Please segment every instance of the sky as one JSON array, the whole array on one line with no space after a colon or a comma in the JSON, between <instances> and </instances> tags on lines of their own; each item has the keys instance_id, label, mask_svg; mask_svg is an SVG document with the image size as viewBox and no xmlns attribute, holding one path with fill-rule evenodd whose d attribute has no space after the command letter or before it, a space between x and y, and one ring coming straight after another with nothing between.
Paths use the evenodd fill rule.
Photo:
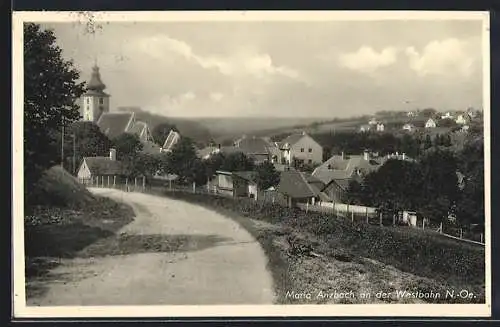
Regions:
<instances>
[{"instance_id":1,"label":"sky","mask_svg":"<svg viewBox=\"0 0 500 327\"><path fill-rule=\"evenodd\" d=\"M94 33L87 33L85 23L44 23L41 27L53 29L65 57L74 61L84 80L88 80L95 60L100 68L102 79L111 97L111 110L123 106L137 106L149 111L172 117L256 117L345 117L368 114L383 110L408 110L431 107L441 110L462 110L470 106L482 108L482 22L470 20L407 20L345 21L290 21L202 22L103 22Z\"/></svg>"}]
</instances>

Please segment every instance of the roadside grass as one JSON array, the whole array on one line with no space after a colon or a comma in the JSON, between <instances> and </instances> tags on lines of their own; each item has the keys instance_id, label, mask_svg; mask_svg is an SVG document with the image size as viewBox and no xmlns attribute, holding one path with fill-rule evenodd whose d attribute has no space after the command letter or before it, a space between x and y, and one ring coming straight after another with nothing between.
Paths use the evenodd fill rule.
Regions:
<instances>
[{"instance_id":1,"label":"roadside grass","mask_svg":"<svg viewBox=\"0 0 500 327\"><path fill-rule=\"evenodd\" d=\"M24 229L25 247L25 268L27 297L36 296L43 293L37 282L48 278L49 271L56 267L63 259L76 257L79 251L96 242L114 235L120 228L133 221L135 215L133 209L126 204L114 202L110 199L93 195L73 177L59 167L53 167L46 172L37 185L33 185L32 202L25 205Z\"/></svg>"},{"instance_id":2,"label":"roadside grass","mask_svg":"<svg viewBox=\"0 0 500 327\"><path fill-rule=\"evenodd\" d=\"M250 232L261 244L269 259L269 268L273 275L279 303L374 303L378 302L413 303L427 302L440 303L485 303L485 263L484 248L446 238L432 232L404 228L382 227L363 224L353 224L348 220L324 214L309 212L256 202L250 199L235 199L218 196L167 191L161 193L169 197L205 206L235 220ZM405 290L409 292L440 293L440 298L421 299L396 297L396 292ZM314 296L318 291L340 294L352 290L358 298L327 298ZM475 294L473 299L445 298L446 290L458 292L464 289ZM313 292L313 299L297 299L289 294L293 292ZM377 298L376 294L382 291L392 295L385 298ZM370 294L371 298L360 298L361 293Z\"/></svg>"}]
</instances>

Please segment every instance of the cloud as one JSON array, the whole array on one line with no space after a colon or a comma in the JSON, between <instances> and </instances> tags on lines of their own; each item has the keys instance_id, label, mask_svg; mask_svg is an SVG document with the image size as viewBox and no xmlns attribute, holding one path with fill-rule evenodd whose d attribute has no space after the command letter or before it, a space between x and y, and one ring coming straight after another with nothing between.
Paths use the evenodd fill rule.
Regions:
<instances>
[{"instance_id":1,"label":"cloud","mask_svg":"<svg viewBox=\"0 0 500 327\"><path fill-rule=\"evenodd\" d=\"M349 69L357 71L369 73L374 71L381 67L385 67L391 65L395 63L397 59L397 49L394 47L388 47L379 52L368 46L362 46L358 51L351 53L347 53L339 55L339 61L340 65Z\"/></svg>"},{"instance_id":2,"label":"cloud","mask_svg":"<svg viewBox=\"0 0 500 327\"><path fill-rule=\"evenodd\" d=\"M221 101L224 96L222 93L217 92L213 92L211 93L210 94L210 99L216 102L217 102Z\"/></svg>"},{"instance_id":3,"label":"cloud","mask_svg":"<svg viewBox=\"0 0 500 327\"><path fill-rule=\"evenodd\" d=\"M436 75L448 75L457 73L463 76L471 76L474 70L474 65L476 61L473 54L479 51L471 49L471 44L466 40L460 40L456 38L450 38L442 40L436 40L432 41L425 46L420 54L414 47L407 47L405 52L409 59L410 68L416 72L419 76Z\"/></svg>"},{"instance_id":4,"label":"cloud","mask_svg":"<svg viewBox=\"0 0 500 327\"><path fill-rule=\"evenodd\" d=\"M295 70L289 67L276 65L269 54L258 53L253 51L241 51L225 56L213 56L209 55L205 56L196 53L190 45L183 41L179 40L163 35L155 35L139 40L139 47L148 55L158 58L165 58L169 53L173 53L181 57L206 69L217 69L221 74L229 76L251 76L261 78L271 75L277 75L295 79L299 78L299 73Z\"/></svg>"}]
</instances>

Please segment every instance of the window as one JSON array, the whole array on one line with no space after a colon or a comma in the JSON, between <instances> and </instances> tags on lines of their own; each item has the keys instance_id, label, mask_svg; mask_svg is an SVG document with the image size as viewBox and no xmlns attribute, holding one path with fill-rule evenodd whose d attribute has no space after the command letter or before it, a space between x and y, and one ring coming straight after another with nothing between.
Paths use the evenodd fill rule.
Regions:
<instances>
[{"instance_id":1,"label":"window","mask_svg":"<svg viewBox=\"0 0 500 327\"><path fill-rule=\"evenodd\" d=\"M312 153L312 148L309 148L308 151L310 153Z\"/></svg>"},{"instance_id":2,"label":"window","mask_svg":"<svg viewBox=\"0 0 500 327\"><path fill-rule=\"evenodd\" d=\"M308 164L312 164L312 160L310 158L308 161Z\"/></svg>"},{"instance_id":3,"label":"window","mask_svg":"<svg viewBox=\"0 0 500 327\"><path fill-rule=\"evenodd\" d=\"M301 152L304 152L304 148L301 148Z\"/></svg>"},{"instance_id":4,"label":"window","mask_svg":"<svg viewBox=\"0 0 500 327\"><path fill-rule=\"evenodd\" d=\"M100 105L104 104L104 99L103 98L99 98L99 104L102 104Z\"/></svg>"},{"instance_id":5,"label":"window","mask_svg":"<svg viewBox=\"0 0 500 327\"><path fill-rule=\"evenodd\" d=\"M86 103L89 104L90 102L90 98L86 98Z\"/></svg>"}]
</instances>

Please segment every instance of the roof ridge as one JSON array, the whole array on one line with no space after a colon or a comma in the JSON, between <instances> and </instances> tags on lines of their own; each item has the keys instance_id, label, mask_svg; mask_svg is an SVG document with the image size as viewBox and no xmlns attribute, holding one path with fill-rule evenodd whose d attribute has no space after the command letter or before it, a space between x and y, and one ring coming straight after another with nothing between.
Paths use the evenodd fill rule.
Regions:
<instances>
[{"instance_id":1,"label":"roof ridge","mask_svg":"<svg viewBox=\"0 0 500 327\"><path fill-rule=\"evenodd\" d=\"M316 193L312 188L312 187L307 180L304 175L305 174L299 171L297 171L305 184L306 184L308 188L313 194L314 195L316 195Z\"/></svg>"}]
</instances>

